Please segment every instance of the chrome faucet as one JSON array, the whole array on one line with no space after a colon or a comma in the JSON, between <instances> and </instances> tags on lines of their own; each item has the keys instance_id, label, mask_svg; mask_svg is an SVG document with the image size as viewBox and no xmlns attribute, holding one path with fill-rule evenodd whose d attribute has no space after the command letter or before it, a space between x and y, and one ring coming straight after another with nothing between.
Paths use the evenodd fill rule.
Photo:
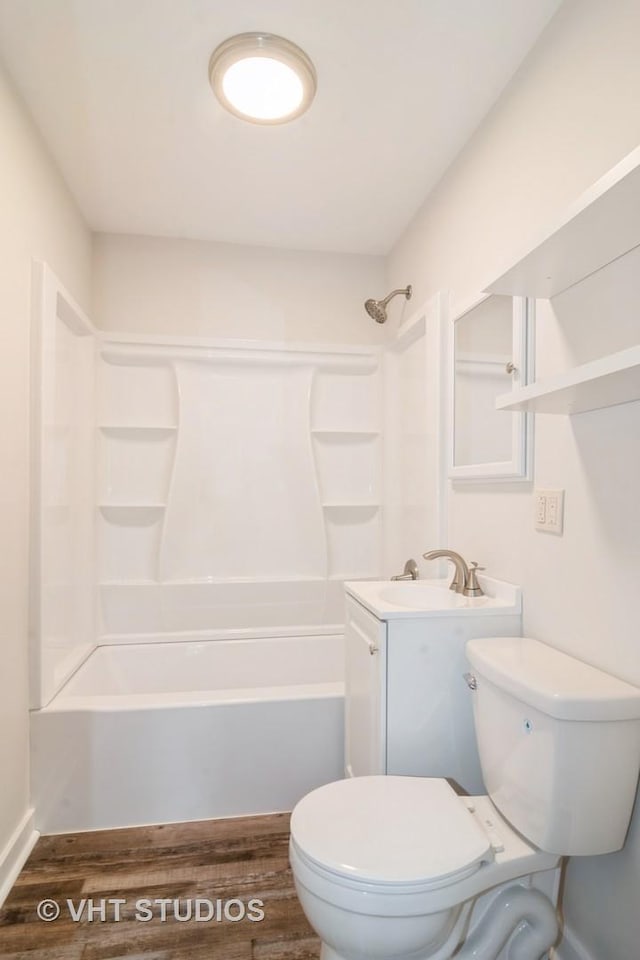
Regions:
<instances>
[{"instance_id":1,"label":"chrome faucet","mask_svg":"<svg viewBox=\"0 0 640 960\"><path fill-rule=\"evenodd\" d=\"M434 560L440 558L446 558L455 564L455 573L450 585L449 589L468 597L475 597L482 596L483 592L477 580L476 570L481 569L474 560L469 567L459 553L449 550L435 550L422 554L425 560Z\"/></svg>"},{"instance_id":2,"label":"chrome faucet","mask_svg":"<svg viewBox=\"0 0 640 960\"><path fill-rule=\"evenodd\" d=\"M408 559L405 564L404 569L402 574L396 575L389 578L393 581L408 580L417 580L419 573L417 564L414 559Z\"/></svg>"}]
</instances>

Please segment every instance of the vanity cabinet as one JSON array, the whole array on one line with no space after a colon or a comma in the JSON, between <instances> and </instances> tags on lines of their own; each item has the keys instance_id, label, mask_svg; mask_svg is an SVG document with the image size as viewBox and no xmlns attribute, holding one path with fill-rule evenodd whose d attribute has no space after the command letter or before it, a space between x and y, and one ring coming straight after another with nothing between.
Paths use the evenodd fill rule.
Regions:
<instances>
[{"instance_id":1,"label":"vanity cabinet","mask_svg":"<svg viewBox=\"0 0 640 960\"><path fill-rule=\"evenodd\" d=\"M386 773L386 687L387 631L386 624L378 619L351 597L346 597L345 638L345 763L347 776Z\"/></svg>"},{"instance_id":2,"label":"vanity cabinet","mask_svg":"<svg viewBox=\"0 0 640 960\"><path fill-rule=\"evenodd\" d=\"M477 616L469 610L458 611L454 609L426 615L388 614L388 619L382 619L347 592L345 629L346 663L345 712L345 760L347 776L388 774L453 778L472 795L485 792L480 770L473 724L471 696L463 675L470 669L465 654L466 640L482 636L521 636L521 615L511 606L495 609L478 607Z\"/></svg>"}]
</instances>

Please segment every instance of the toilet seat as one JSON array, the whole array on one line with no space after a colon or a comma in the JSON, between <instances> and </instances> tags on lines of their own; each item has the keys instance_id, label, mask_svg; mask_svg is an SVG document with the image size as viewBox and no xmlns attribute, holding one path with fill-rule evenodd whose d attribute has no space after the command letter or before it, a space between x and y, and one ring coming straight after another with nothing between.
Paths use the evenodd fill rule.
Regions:
<instances>
[{"instance_id":1,"label":"toilet seat","mask_svg":"<svg viewBox=\"0 0 640 960\"><path fill-rule=\"evenodd\" d=\"M493 860L490 839L464 803L444 779L385 776L369 776L330 783L310 793L297 804L291 819L291 843L299 858L314 873L340 885L366 887L390 893L425 892L446 886L472 874L483 864Z\"/></svg>"}]
</instances>

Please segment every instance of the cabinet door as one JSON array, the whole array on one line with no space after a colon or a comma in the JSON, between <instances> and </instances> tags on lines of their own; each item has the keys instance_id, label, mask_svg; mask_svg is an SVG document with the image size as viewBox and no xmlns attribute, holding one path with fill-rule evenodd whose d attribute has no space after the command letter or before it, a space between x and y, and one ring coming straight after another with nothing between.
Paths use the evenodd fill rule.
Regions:
<instances>
[{"instance_id":1,"label":"cabinet door","mask_svg":"<svg viewBox=\"0 0 640 960\"><path fill-rule=\"evenodd\" d=\"M387 668L387 773L406 776L451 777L472 794L485 793L477 752L472 711L472 697L463 676L470 668L465 653L466 640L487 631L488 637L505 632L501 622L512 621L509 617L485 617L481 619L446 616L426 619L401 619L389 624Z\"/></svg>"},{"instance_id":2,"label":"cabinet door","mask_svg":"<svg viewBox=\"0 0 640 960\"><path fill-rule=\"evenodd\" d=\"M347 595L345 635L346 662L345 709L345 763L347 776L357 776L386 773L386 624L380 622L354 600Z\"/></svg>"}]
</instances>

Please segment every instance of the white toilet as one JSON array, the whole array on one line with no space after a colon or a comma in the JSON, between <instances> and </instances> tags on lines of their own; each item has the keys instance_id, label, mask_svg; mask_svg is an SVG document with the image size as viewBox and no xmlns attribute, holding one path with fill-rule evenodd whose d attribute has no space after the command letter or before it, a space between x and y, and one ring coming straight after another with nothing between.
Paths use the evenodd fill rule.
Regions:
<instances>
[{"instance_id":1,"label":"white toilet","mask_svg":"<svg viewBox=\"0 0 640 960\"><path fill-rule=\"evenodd\" d=\"M632 810L640 763L640 690L533 639L500 637L471 640L467 645L478 748L488 796L459 797L444 779L385 776L362 777L331 783L311 792L296 805L291 818L290 859L298 895L308 920L322 941L321 960L449 960L495 960L508 954L509 960L540 960L559 937L555 906L534 884L536 876L553 869L562 855L591 855L616 851L623 846Z\"/></svg>"}]
</instances>

